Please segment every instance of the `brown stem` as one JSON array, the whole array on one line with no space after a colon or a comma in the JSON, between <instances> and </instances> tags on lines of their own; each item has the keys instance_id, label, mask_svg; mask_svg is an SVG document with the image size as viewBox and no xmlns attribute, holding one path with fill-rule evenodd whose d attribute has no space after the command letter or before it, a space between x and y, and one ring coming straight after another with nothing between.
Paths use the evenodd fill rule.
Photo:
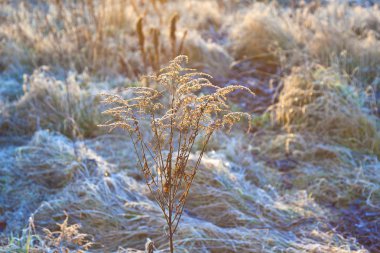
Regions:
<instances>
[{"instance_id":1,"label":"brown stem","mask_svg":"<svg viewBox=\"0 0 380 253\"><path fill-rule=\"evenodd\" d=\"M173 235L172 226L173 225L171 219L171 213L168 215L170 216L169 221L169 235L170 251L172 253L174 253Z\"/></svg>"}]
</instances>

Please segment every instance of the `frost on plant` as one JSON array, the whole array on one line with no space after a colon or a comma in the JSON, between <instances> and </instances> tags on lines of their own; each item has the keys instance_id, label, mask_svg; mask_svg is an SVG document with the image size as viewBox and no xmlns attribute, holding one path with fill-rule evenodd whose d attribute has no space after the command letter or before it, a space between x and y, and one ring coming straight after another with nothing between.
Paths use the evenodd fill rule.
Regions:
<instances>
[{"instance_id":1,"label":"frost on plant","mask_svg":"<svg viewBox=\"0 0 380 253\"><path fill-rule=\"evenodd\" d=\"M229 107L227 95L237 90L244 90L248 93L253 94L248 88L241 86L230 86L221 88L214 85L208 80L212 76L183 67L188 60L186 56L178 56L173 60L155 76L148 78L154 83L154 87L134 87L128 89L129 95L127 99L118 95L104 94L104 102L112 107L103 113L113 116L113 120L104 125L113 129L118 127L126 129L133 141L137 160L150 191L161 209L168 225L168 233L171 251L173 251L173 245L172 238L178 227L188 194L206 147L211 137L216 130L223 128L230 130L232 126L245 116L250 123L250 115L242 112L232 112ZM195 142L200 138L202 145L193 166L188 166L189 158Z\"/></svg>"}]
</instances>

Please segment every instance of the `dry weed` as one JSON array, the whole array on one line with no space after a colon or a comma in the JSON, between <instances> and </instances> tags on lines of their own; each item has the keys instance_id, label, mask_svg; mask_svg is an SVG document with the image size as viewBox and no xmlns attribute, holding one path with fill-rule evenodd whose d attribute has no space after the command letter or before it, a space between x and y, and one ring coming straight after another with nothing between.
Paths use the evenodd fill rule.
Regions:
<instances>
[{"instance_id":1,"label":"dry weed","mask_svg":"<svg viewBox=\"0 0 380 253\"><path fill-rule=\"evenodd\" d=\"M168 227L168 234L170 245L170 251L174 252L173 237L179 224L190 188L196 174L204 152L210 138L215 131L224 127L230 128L243 117L247 117L250 123L250 114L238 112L231 112L227 103L227 95L238 89L252 92L243 86L230 86L223 88L216 87L207 79L208 75L188 69L182 65L189 60L184 56L177 56L167 67L163 68L157 76L151 77L157 84L158 89L143 87L129 88L133 97L125 99L116 95L105 95L104 103L114 106L104 112L113 116L114 120L105 125L113 129L118 127L127 130L134 144L134 149L139 161L139 165L150 191L164 214ZM200 136L204 139L196 164L192 166L187 166L193 145ZM146 130L141 125L146 121L150 123L151 140L146 138ZM216 90L208 94L198 94L206 88Z\"/></svg>"}]
</instances>

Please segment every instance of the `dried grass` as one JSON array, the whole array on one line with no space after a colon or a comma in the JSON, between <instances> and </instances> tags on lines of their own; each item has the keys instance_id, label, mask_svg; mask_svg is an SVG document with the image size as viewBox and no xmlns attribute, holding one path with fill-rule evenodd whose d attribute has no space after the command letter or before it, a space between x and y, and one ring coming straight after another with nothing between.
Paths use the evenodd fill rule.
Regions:
<instances>
[{"instance_id":1,"label":"dried grass","mask_svg":"<svg viewBox=\"0 0 380 253\"><path fill-rule=\"evenodd\" d=\"M200 252L270 252L275 251L308 252L316 249L320 252L366 252L354 241L340 237L329 225L329 221L326 217L326 210L314 202L307 193L302 191L290 193L282 196L272 187L268 186L262 188L250 183L250 168L243 168L226 160L222 155L211 152L203 161L198 176L195 180L186 211L183 215L183 223L174 243L179 252L195 251ZM96 160L98 173L91 173L68 180L66 186L59 191L43 193L44 203L39 199L30 198L27 203L30 207L37 205L33 213L37 234L44 228L56 231L56 224L64 221L63 209L67 211L71 224L79 224L81 233L94 235L94 244L90 252L131 252L135 249L143 250L146 238L151 238L160 252L168 249L164 228L165 221L162 217L158 206L153 202L153 198L147 190L141 178L132 179L136 174L136 166L130 164L126 169L104 161L101 156L108 157L108 152L127 152L132 144L120 139L127 146L121 146L113 141L110 135L110 145L107 145L107 154L96 148L97 143L107 141L104 137L86 141L86 156ZM64 141L63 146L70 150L71 142L63 136L39 132L33 141L21 150L33 150L39 135L43 135L47 138L39 143L58 143L55 141ZM52 180L51 175L57 175L63 168L56 165L54 174L40 174L39 182ZM53 164L61 157L61 153L52 153L52 157L45 162ZM18 190L25 190L25 183L32 187L34 181L23 181L24 185ZM44 153L35 151L34 156L45 158ZM189 163L196 163L192 156ZM13 208L22 208L18 205L12 205ZM46 150L53 149L47 145ZM27 170L28 165L22 167Z\"/></svg>"},{"instance_id":2,"label":"dried grass","mask_svg":"<svg viewBox=\"0 0 380 253\"><path fill-rule=\"evenodd\" d=\"M67 184L72 179L76 169L79 169L79 164L75 155L72 142L68 139L58 134L54 135L46 131L41 131L36 133L26 147L18 148L16 161L19 168L19 173L28 178L51 189L60 188Z\"/></svg>"},{"instance_id":3,"label":"dried grass","mask_svg":"<svg viewBox=\"0 0 380 253\"><path fill-rule=\"evenodd\" d=\"M230 49L235 59L241 61L247 60L253 62L255 68L264 73L277 73L277 68L281 66L281 61L279 51L293 56L297 56L298 45L295 33L297 32L292 19L288 17L286 12L280 9L275 8L274 5L266 5L261 3L257 3L252 5L249 9L237 13L235 18L230 21L229 30Z\"/></svg>"},{"instance_id":4,"label":"dried grass","mask_svg":"<svg viewBox=\"0 0 380 253\"><path fill-rule=\"evenodd\" d=\"M318 67L310 70L302 68L295 71L284 80L284 86L279 97L279 102L270 109L273 113L274 123L284 127L288 133L302 132L315 133L319 138L328 142L332 141L355 150L360 150L380 155L380 138L378 126L376 122L376 118L366 112L364 107L363 96L363 91L349 84L349 79L333 68L327 69Z\"/></svg>"},{"instance_id":5,"label":"dried grass","mask_svg":"<svg viewBox=\"0 0 380 253\"><path fill-rule=\"evenodd\" d=\"M313 3L307 4L302 8L293 9L279 8L273 4L268 5L257 3L253 4L249 9L236 14L235 18L228 22L229 39L231 44L230 49L235 59L239 61L251 61L255 67L264 72L275 73L281 67L285 69L295 65L304 65L310 62L317 62L326 67L336 64L345 72L364 82L373 82L377 76L380 64L379 59L379 19L380 13L378 7L367 8L360 6L353 7L345 3L338 3L333 2L321 5Z\"/></svg>"},{"instance_id":6,"label":"dried grass","mask_svg":"<svg viewBox=\"0 0 380 253\"><path fill-rule=\"evenodd\" d=\"M342 4L332 3L324 7L318 8L311 16L309 12L299 13L298 18L306 29L303 30L304 38L304 42L312 58L327 66L337 62L344 71L350 74L353 74L362 81L369 82L373 81L379 71L380 61L379 62L380 31L379 27L380 21L380 12L379 7L367 8L359 6L351 7L347 4Z\"/></svg>"},{"instance_id":7,"label":"dried grass","mask_svg":"<svg viewBox=\"0 0 380 253\"><path fill-rule=\"evenodd\" d=\"M253 120L254 132L247 136L234 132L229 135L221 133L211 138L192 189L179 231L174 243L179 252L379 252L380 197L379 158L379 49L379 9L375 6L370 7L350 6L346 3L326 3L287 8L284 0L283 5L256 3L249 1L171 1L111 0L100 4L96 1L40 3L17 1L2 4L0 10L0 226L0 252L53 252L42 229L59 230L57 226L65 221L64 210L69 214L68 226L81 226L79 232L94 235L94 245L88 252L143 252L148 237L153 240L157 253L169 250L165 233L165 221L151 195L146 189L132 152L133 144L119 133L107 134L94 127L103 120L98 113L98 100L92 95L102 90L119 93L121 88L137 85L119 74L135 80L141 75L157 69L172 56L174 48L189 55L192 66L214 75L225 83L234 76L240 84L256 82L251 76L273 78L280 83L273 107ZM147 67L144 62L135 25L141 16ZM35 67L45 64L52 66L52 73L38 70L26 80L24 93L22 87L22 74L32 74ZM69 69L90 74L92 80L75 75L63 79ZM196 142L188 164L196 164L195 158L202 146L202 142ZM171 19L176 12L178 16L174 29L170 29ZM32 228L28 219L34 215L36 228ZM30 140L18 134L34 135Z\"/></svg>"},{"instance_id":8,"label":"dried grass","mask_svg":"<svg viewBox=\"0 0 380 253\"><path fill-rule=\"evenodd\" d=\"M4 62L4 68L11 72L19 71L28 72L43 65L49 65L56 71L74 70L80 72L87 70L92 74L101 77L125 75L132 79L139 79L139 75L159 70L161 64L166 62L181 53L181 48L186 40L185 32L191 29L194 34L219 27L223 24L219 6L211 0L203 4L201 9L199 1L189 1L184 4L180 1L175 1L169 4L164 1L120 0L111 0L106 2L86 1L80 4L67 1L59 1L46 5L42 3L4 3L5 20L0 33L0 50L5 53L1 60L10 59ZM212 15L204 6L212 8Z\"/></svg>"},{"instance_id":9,"label":"dried grass","mask_svg":"<svg viewBox=\"0 0 380 253\"><path fill-rule=\"evenodd\" d=\"M30 76L25 79L23 88L25 94L16 102L8 105L3 112L4 122L1 127L3 132L14 132L24 134L29 134L39 129L49 129L61 132L70 137L92 137L101 133L97 126L103 119L99 111L99 100L86 86L85 81L81 81L79 77L74 74L70 74L66 80L62 81L48 74L43 67L37 70Z\"/></svg>"},{"instance_id":10,"label":"dried grass","mask_svg":"<svg viewBox=\"0 0 380 253\"><path fill-rule=\"evenodd\" d=\"M307 251L317 247L322 252L349 252L349 248L355 252L366 252L362 250L355 251L354 243L339 237L328 225L324 219L324 211L302 191L297 194L280 197L274 190L257 188L244 180L244 171L225 165L222 159L206 157L201 168L199 177L195 180L192 195L179 232L175 242L176 247L179 252L186 252L191 249L200 252L240 252L255 252L259 251L268 252L275 250ZM93 250L106 251L117 251L117 245L130 248L142 249L147 237L152 238L157 248L161 250L168 249L165 236L162 230L165 222L161 217L159 208L155 203L148 199L149 193L144 190L144 185L128 177L128 171L111 173L109 176L98 179L88 178L83 182L73 184L57 195L55 199L41 205L35 214L36 223L38 227L50 227L57 221L62 219L59 210L67 210L73 222L82 225L82 232L95 235L95 245Z\"/></svg>"},{"instance_id":11,"label":"dried grass","mask_svg":"<svg viewBox=\"0 0 380 253\"><path fill-rule=\"evenodd\" d=\"M230 66L234 60L232 58L223 47L216 43L212 42L208 42L203 39L198 33L190 32L187 37L184 48L184 53L191 59L190 66L197 69L201 70L217 78L223 77L227 78L230 71Z\"/></svg>"}]
</instances>

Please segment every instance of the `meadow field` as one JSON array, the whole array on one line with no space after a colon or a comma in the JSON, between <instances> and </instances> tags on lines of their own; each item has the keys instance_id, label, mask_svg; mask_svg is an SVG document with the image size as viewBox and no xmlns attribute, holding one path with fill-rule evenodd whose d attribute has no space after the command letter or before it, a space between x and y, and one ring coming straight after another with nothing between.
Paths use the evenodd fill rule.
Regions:
<instances>
[{"instance_id":1,"label":"meadow field","mask_svg":"<svg viewBox=\"0 0 380 253\"><path fill-rule=\"evenodd\" d=\"M218 0L0 0L0 252L174 252L209 252L222 253L295 252L350 253L380 252L380 1ZM170 244L171 220L177 212L179 225ZM149 113L137 125L136 113ZM146 146L141 140L145 138L157 139ZM161 189L152 187L155 179L162 184ZM145 151L153 152L152 159L145 158ZM161 118L155 119L153 112L161 113ZM160 96L167 91L174 97ZM151 102L159 96L160 103Z\"/></svg>"}]
</instances>

